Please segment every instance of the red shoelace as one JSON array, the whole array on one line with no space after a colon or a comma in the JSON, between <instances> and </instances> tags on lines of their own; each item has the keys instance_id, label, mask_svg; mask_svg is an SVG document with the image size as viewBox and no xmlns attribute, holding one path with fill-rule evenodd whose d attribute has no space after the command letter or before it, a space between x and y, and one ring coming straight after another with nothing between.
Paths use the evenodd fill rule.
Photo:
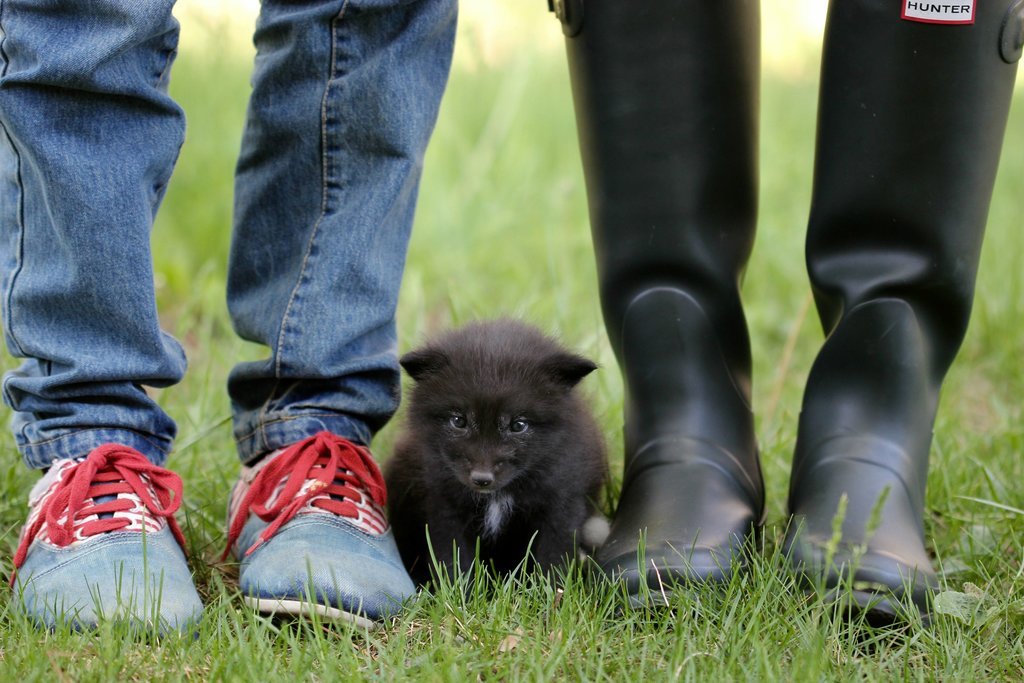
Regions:
<instances>
[{"instance_id":1,"label":"red shoelace","mask_svg":"<svg viewBox=\"0 0 1024 683\"><path fill-rule=\"evenodd\" d=\"M179 475L152 463L136 450L119 444L107 444L94 449L84 460L63 468L59 479L42 497L39 509L33 512L24 530L13 560L15 569L10 579L13 586L17 569L24 563L30 546L44 527L49 541L59 547L65 547L76 541L129 527L154 530L159 528L159 524L144 524L165 518L178 544L185 548L185 539L173 515L181 505L183 486ZM95 501L101 498L113 498L102 502Z\"/></svg>"},{"instance_id":2,"label":"red shoelace","mask_svg":"<svg viewBox=\"0 0 1024 683\"><path fill-rule=\"evenodd\" d=\"M257 472L237 509L232 511L227 543L222 559L226 559L240 535L250 512L269 524L244 554L249 555L270 538L307 504L333 514L359 520L367 508L360 506L368 493L373 504L381 508L387 503L383 476L368 450L329 432L324 431L290 446L277 454ZM378 523L383 531L386 525L382 517Z\"/></svg>"}]
</instances>

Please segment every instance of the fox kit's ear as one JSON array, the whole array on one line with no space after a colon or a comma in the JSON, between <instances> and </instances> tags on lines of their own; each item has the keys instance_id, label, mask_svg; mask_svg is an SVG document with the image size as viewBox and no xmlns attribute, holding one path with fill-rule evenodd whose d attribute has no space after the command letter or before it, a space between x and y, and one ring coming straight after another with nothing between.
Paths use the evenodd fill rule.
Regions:
<instances>
[{"instance_id":1,"label":"fox kit's ear","mask_svg":"<svg viewBox=\"0 0 1024 683\"><path fill-rule=\"evenodd\" d=\"M542 367L547 374L558 383L568 388L572 388L582 379L598 367L594 362L581 356L565 352L561 352L552 355L545 360Z\"/></svg>"},{"instance_id":2,"label":"fox kit's ear","mask_svg":"<svg viewBox=\"0 0 1024 683\"><path fill-rule=\"evenodd\" d=\"M428 347L409 352L402 356L399 362L412 379L419 381L449 366L451 361L443 351Z\"/></svg>"}]
</instances>

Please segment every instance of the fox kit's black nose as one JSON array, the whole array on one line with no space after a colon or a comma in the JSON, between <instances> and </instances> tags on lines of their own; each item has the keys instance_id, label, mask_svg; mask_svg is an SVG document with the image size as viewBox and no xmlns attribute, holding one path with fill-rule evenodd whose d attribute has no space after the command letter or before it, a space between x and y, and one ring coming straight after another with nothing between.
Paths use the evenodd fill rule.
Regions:
<instances>
[{"instance_id":1,"label":"fox kit's black nose","mask_svg":"<svg viewBox=\"0 0 1024 683\"><path fill-rule=\"evenodd\" d=\"M481 489L489 488L494 483L494 473L478 471L473 471L470 475L470 479L473 485Z\"/></svg>"}]
</instances>

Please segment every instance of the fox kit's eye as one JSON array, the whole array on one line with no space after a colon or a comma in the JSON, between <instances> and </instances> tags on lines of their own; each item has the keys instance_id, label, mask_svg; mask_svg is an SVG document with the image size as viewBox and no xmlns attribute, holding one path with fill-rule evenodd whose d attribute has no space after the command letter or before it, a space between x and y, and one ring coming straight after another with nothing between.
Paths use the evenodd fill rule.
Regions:
<instances>
[{"instance_id":1,"label":"fox kit's eye","mask_svg":"<svg viewBox=\"0 0 1024 683\"><path fill-rule=\"evenodd\" d=\"M512 433L520 433L524 432L528 429L529 425L527 421L521 418L517 418L510 423L509 428Z\"/></svg>"},{"instance_id":2,"label":"fox kit's eye","mask_svg":"<svg viewBox=\"0 0 1024 683\"><path fill-rule=\"evenodd\" d=\"M460 414L454 414L449 417L449 424L456 429L465 429L468 423L466 417Z\"/></svg>"}]
</instances>

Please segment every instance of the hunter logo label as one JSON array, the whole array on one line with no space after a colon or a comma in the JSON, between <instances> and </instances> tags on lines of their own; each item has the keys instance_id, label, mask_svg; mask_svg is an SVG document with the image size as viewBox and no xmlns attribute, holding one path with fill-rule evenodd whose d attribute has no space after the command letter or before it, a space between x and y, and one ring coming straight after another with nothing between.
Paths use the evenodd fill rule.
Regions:
<instances>
[{"instance_id":1,"label":"hunter logo label","mask_svg":"<svg viewBox=\"0 0 1024 683\"><path fill-rule=\"evenodd\" d=\"M902 18L907 20L928 23L961 25L974 23L975 9L975 0L963 0L951 2L927 2L923 0L903 0Z\"/></svg>"}]
</instances>

